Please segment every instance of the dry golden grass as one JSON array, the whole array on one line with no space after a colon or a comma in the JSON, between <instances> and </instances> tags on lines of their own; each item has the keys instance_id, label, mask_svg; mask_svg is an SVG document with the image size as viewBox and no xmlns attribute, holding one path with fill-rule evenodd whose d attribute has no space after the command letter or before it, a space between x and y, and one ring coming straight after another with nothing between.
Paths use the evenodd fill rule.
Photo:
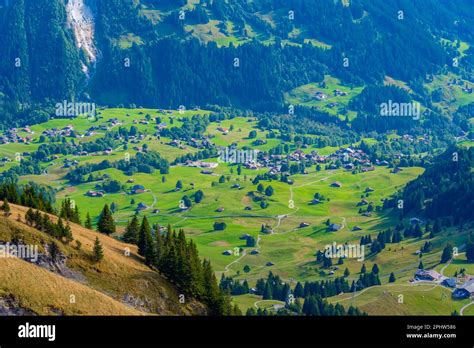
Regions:
<instances>
[{"instance_id":1,"label":"dry golden grass","mask_svg":"<svg viewBox=\"0 0 474 348\"><path fill-rule=\"evenodd\" d=\"M113 300L121 303L126 295L132 296L140 302L146 303L147 312L162 315L183 315L197 313L203 313L203 306L196 302L190 301L185 304L179 304L178 298L179 294L174 286L156 272L144 265L142 258L138 255L136 246L121 242L115 239L75 224L71 224L74 241L68 245L58 243L62 252L68 256L67 267L82 274L86 279L83 285L103 293ZM7 219L0 216L0 240L11 240L7 237L19 232L25 243L32 243L41 245L52 241L51 237L26 225L24 217L28 208L11 204L12 215ZM98 237L103 247L104 253L104 259L96 264L91 258L94 241ZM75 249L76 241L80 241L82 245L80 250ZM50 215L53 221L57 220L56 216ZM42 282L37 282L37 288L41 287ZM95 312L95 308L91 308L91 313ZM17 221L19 214L21 221Z\"/></svg>"},{"instance_id":2,"label":"dry golden grass","mask_svg":"<svg viewBox=\"0 0 474 348\"><path fill-rule=\"evenodd\" d=\"M0 296L13 296L22 308L28 309L40 315L54 315L58 313L66 315L139 315L143 313L136 310L97 291L79 283L68 279L22 260L14 258L0 258Z\"/></svg>"}]
</instances>

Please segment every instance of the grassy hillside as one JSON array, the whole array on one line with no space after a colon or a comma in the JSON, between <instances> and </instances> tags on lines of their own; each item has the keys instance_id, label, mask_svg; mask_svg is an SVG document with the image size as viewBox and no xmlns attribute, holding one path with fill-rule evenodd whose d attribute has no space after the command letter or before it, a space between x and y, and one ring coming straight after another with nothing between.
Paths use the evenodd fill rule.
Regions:
<instances>
[{"instance_id":1,"label":"grassy hillside","mask_svg":"<svg viewBox=\"0 0 474 348\"><path fill-rule=\"evenodd\" d=\"M180 305L176 289L165 279L142 263L141 257L138 256L136 247L84 228L71 223L74 241L71 245L59 245L62 252L68 257L67 266L78 276L73 281L21 260L5 260L12 268L0 268L0 274L2 294L12 296L33 311L45 314L47 310L38 308L56 308L67 314L143 314L148 313L164 315L202 313L206 310L203 306L193 301ZM27 208L12 205L12 214L10 218L0 217L0 240L9 241L14 236L20 236L24 243L38 245L41 253L43 244L52 241L51 237L27 226L23 221ZM94 239L98 236L104 250L104 259L98 263L94 263L91 258ZM22 274L22 270L32 275L28 279L32 286L21 284L14 274ZM69 294L74 294L80 306L70 305L63 301L69 301ZM124 303L131 298L136 299L137 310L129 303ZM78 240L82 245L80 249L73 247ZM94 302L103 302L103 304L95 306ZM39 281L44 276L48 276L47 280ZM70 290L61 292L61 288ZM55 216L51 216L52 220L56 220ZM43 283L50 284L46 288ZM17 221L19 215L21 221Z\"/></svg>"}]
</instances>

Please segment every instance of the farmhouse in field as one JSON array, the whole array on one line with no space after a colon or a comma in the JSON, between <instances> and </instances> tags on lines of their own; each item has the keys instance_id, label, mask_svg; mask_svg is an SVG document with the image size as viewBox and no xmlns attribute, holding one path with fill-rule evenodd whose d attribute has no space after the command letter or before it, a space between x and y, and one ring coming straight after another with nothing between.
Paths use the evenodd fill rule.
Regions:
<instances>
[{"instance_id":1,"label":"farmhouse in field","mask_svg":"<svg viewBox=\"0 0 474 348\"><path fill-rule=\"evenodd\" d=\"M223 255L227 255L228 256L233 255L233 251L231 250L225 250L223 253Z\"/></svg>"},{"instance_id":2,"label":"farmhouse in field","mask_svg":"<svg viewBox=\"0 0 474 348\"><path fill-rule=\"evenodd\" d=\"M134 194L140 194L146 192L145 187L142 185L134 185L131 190L131 193Z\"/></svg>"},{"instance_id":3,"label":"farmhouse in field","mask_svg":"<svg viewBox=\"0 0 474 348\"><path fill-rule=\"evenodd\" d=\"M139 211L143 211L148 209L149 208L148 205L147 205L144 203L140 202L137 206L136 210Z\"/></svg>"},{"instance_id":4,"label":"farmhouse in field","mask_svg":"<svg viewBox=\"0 0 474 348\"><path fill-rule=\"evenodd\" d=\"M452 288L455 288L456 286L456 279L454 278L448 278L444 280L443 280L441 284L444 286Z\"/></svg>"},{"instance_id":5,"label":"farmhouse in field","mask_svg":"<svg viewBox=\"0 0 474 348\"><path fill-rule=\"evenodd\" d=\"M342 183L341 183L337 181L335 183L334 181L331 185L331 187L335 187L339 188L342 187Z\"/></svg>"},{"instance_id":6,"label":"farmhouse in field","mask_svg":"<svg viewBox=\"0 0 474 348\"><path fill-rule=\"evenodd\" d=\"M416 271L415 275L415 279L418 280L433 281L437 281L441 280L443 276L437 272L433 270L426 270L420 269Z\"/></svg>"},{"instance_id":7,"label":"farmhouse in field","mask_svg":"<svg viewBox=\"0 0 474 348\"><path fill-rule=\"evenodd\" d=\"M301 222L299 226L300 228L304 228L309 226L310 224L306 222Z\"/></svg>"},{"instance_id":8,"label":"farmhouse in field","mask_svg":"<svg viewBox=\"0 0 474 348\"><path fill-rule=\"evenodd\" d=\"M452 296L455 299L465 299L474 296L474 279L472 279L461 286L457 288L453 291Z\"/></svg>"},{"instance_id":9,"label":"farmhouse in field","mask_svg":"<svg viewBox=\"0 0 474 348\"><path fill-rule=\"evenodd\" d=\"M331 232L336 232L342 229L342 226L341 225L332 223L331 225L330 223L329 230Z\"/></svg>"},{"instance_id":10,"label":"farmhouse in field","mask_svg":"<svg viewBox=\"0 0 474 348\"><path fill-rule=\"evenodd\" d=\"M90 190L86 193L86 196L91 197L102 197L104 196L104 192L100 191L96 191Z\"/></svg>"}]
</instances>

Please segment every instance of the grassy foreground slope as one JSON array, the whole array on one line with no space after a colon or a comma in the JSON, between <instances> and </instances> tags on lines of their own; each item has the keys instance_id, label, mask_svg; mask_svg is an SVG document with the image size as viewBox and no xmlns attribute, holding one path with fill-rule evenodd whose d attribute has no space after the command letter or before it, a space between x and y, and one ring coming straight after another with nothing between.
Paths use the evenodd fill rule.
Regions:
<instances>
[{"instance_id":1,"label":"grassy foreground slope","mask_svg":"<svg viewBox=\"0 0 474 348\"><path fill-rule=\"evenodd\" d=\"M13 297L21 308L26 309L40 315L54 315L58 313L66 315L139 315L143 313L99 292L79 283L48 271L30 263L19 259L1 258L0 263L0 297ZM76 302L71 303L70 295L76 296Z\"/></svg>"}]
</instances>

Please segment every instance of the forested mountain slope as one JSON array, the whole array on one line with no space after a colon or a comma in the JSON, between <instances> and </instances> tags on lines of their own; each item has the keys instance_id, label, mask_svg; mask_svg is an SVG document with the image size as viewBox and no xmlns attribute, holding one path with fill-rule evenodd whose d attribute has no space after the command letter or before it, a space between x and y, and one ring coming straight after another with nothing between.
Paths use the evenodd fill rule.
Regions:
<instances>
[{"instance_id":1,"label":"forested mountain slope","mask_svg":"<svg viewBox=\"0 0 474 348\"><path fill-rule=\"evenodd\" d=\"M66 98L90 99L101 104L115 105L129 103L167 107L219 104L259 109L276 109L284 104L283 93L305 83L322 81L324 74L336 75L346 84L381 84L387 76L407 82L418 95L424 96L423 76L449 70L468 77L472 74L472 49L459 54L457 40L473 41L473 3L462 0L453 5L450 1L390 1L381 3L363 0L353 0L349 4L331 0L254 1L242 0L227 2L222 0L178 1L85 0L84 4L93 12L95 44L100 54L96 73L94 68L91 81L86 81L84 52L76 47L77 39L67 22L68 16L64 2L57 0L50 1L12 0L0 10L0 33L4 48L0 57L0 94L6 119L13 119L14 114L33 120L45 120L55 103ZM42 111L32 110L31 103L40 103ZM458 58L458 65L453 67L452 60ZM45 21L52 25L38 25Z\"/></svg>"}]
</instances>

